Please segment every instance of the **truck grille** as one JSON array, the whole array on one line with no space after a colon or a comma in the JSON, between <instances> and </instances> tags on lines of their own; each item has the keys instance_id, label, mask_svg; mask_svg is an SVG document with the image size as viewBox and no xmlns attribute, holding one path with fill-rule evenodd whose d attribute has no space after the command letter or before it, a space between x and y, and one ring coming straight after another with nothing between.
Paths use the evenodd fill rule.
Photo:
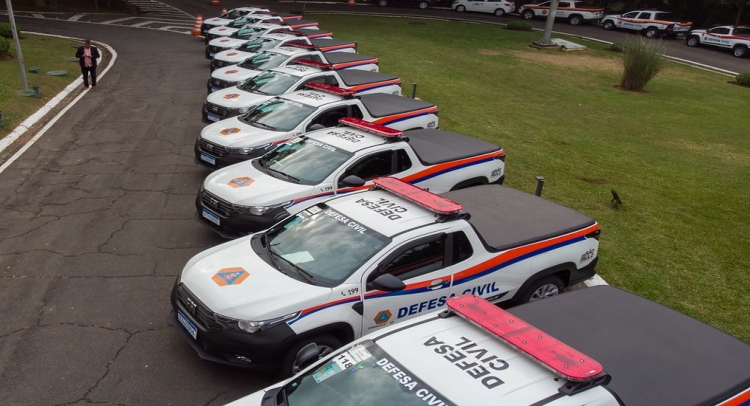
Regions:
<instances>
[{"instance_id":1,"label":"truck grille","mask_svg":"<svg viewBox=\"0 0 750 406\"><path fill-rule=\"evenodd\" d=\"M218 53L228 49L228 48L220 46L214 45L208 47L210 52L213 52Z\"/></svg>"},{"instance_id":2,"label":"truck grille","mask_svg":"<svg viewBox=\"0 0 750 406\"><path fill-rule=\"evenodd\" d=\"M183 284L179 284L177 288L177 299L190 313L201 326L210 331L217 331L222 330L222 325L216 321L214 312L212 311L193 295Z\"/></svg>"},{"instance_id":3,"label":"truck grille","mask_svg":"<svg viewBox=\"0 0 750 406\"><path fill-rule=\"evenodd\" d=\"M235 213L230 203L207 191L203 190L200 195L200 199L202 206L209 208L213 211L220 215L224 217L228 217Z\"/></svg>"},{"instance_id":4,"label":"truck grille","mask_svg":"<svg viewBox=\"0 0 750 406\"><path fill-rule=\"evenodd\" d=\"M234 62L227 61L223 60L219 60L215 58L212 60L212 64L215 68L219 68L235 64Z\"/></svg>"},{"instance_id":5,"label":"truck grille","mask_svg":"<svg viewBox=\"0 0 750 406\"><path fill-rule=\"evenodd\" d=\"M217 114L221 116L226 116L230 113L230 109L226 107L214 104L215 103L207 102L206 105L206 109L208 112Z\"/></svg>"},{"instance_id":6,"label":"truck grille","mask_svg":"<svg viewBox=\"0 0 750 406\"><path fill-rule=\"evenodd\" d=\"M211 154L212 156L219 157L224 157L227 153L226 147L210 142L203 138L199 138L199 147L201 150Z\"/></svg>"},{"instance_id":7,"label":"truck grille","mask_svg":"<svg viewBox=\"0 0 750 406\"><path fill-rule=\"evenodd\" d=\"M211 85L214 86L221 88L226 88L231 86L235 86L236 82L231 82L224 80L213 78L211 78L210 81Z\"/></svg>"}]
</instances>

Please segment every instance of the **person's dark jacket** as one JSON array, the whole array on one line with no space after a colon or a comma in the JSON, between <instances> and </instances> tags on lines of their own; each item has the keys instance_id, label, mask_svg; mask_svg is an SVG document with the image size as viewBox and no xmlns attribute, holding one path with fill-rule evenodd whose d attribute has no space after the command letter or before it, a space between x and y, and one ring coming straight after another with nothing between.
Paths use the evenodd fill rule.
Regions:
<instances>
[{"instance_id":1,"label":"person's dark jacket","mask_svg":"<svg viewBox=\"0 0 750 406\"><path fill-rule=\"evenodd\" d=\"M92 61L92 65L95 69L97 66L97 60L100 56L98 48L92 45L90 49L91 49ZM81 67L84 67L84 46L79 46L75 56L79 58L79 63Z\"/></svg>"}]
</instances>

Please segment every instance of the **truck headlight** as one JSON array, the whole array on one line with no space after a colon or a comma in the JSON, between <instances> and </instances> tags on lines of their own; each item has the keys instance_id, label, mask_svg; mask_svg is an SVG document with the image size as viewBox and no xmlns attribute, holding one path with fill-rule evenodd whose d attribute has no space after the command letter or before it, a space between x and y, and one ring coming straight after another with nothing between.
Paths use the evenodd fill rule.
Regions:
<instances>
[{"instance_id":1,"label":"truck headlight","mask_svg":"<svg viewBox=\"0 0 750 406\"><path fill-rule=\"evenodd\" d=\"M300 314L299 310L298 312L291 313L284 316L272 319L260 321L252 321L232 319L226 318L221 321L228 322L233 327L252 334L266 330L280 323L295 319Z\"/></svg>"},{"instance_id":2,"label":"truck headlight","mask_svg":"<svg viewBox=\"0 0 750 406\"><path fill-rule=\"evenodd\" d=\"M291 201L281 203L267 206L246 206L237 204L233 204L232 208L238 212L243 213L259 216L265 214L269 210L289 205L293 202Z\"/></svg>"}]
</instances>

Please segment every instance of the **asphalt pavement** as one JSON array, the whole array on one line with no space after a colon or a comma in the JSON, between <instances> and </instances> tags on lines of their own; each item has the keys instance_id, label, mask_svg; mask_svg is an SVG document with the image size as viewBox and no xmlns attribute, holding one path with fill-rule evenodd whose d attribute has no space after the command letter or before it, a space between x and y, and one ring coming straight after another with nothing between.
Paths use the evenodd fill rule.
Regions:
<instances>
[{"instance_id":1,"label":"asphalt pavement","mask_svg":"<svg viewBox=\"0 0 750 406\"><path fill-rule=\"evenodd\" d=\"M72 20L70 16L61 19L20 17L24 30L79 38L86 37L107 44L117 51L117 60L94 89L87 92L26 151L0 174L0 359L0 405L110 404L129 405L221 405L268 385L275 377L252 374L201 360L166 321L170 310L169 292L182 267L191 256L223 241L192 219L195 211L193 200L206 172L193 163L193 143L204 125L200 119L208 68L202 39L185 35L183 15L180 28L160 29L151 24L133 25ZM260 2L280 11L359 12L358 8L335 4ZM206 0L168 0L167 4L190 15L215 16L219 11ZM475 15L475 19L506 23L514 19ZM222 5L232 9L245 3L225 1ZM447 19L447 10L426 10ZM417 11L408 9L392 9L405 15Z\"/></svg>"}]
</instances>

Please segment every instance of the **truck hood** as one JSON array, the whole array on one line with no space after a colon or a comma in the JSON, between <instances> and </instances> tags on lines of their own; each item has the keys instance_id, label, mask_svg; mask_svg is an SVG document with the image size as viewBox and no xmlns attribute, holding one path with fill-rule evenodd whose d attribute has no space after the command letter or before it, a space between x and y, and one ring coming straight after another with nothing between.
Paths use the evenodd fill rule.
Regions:
<instances>
[{"instance_id":1,"label":"truck hood","mask_svg":"<svg viewBox=\"0 0 750 406\"><path fill-rule=\"evenodd\" d=\"M230 82L237 82L245 80L255 76L261 73L262 71L253 70L242 68L236 65L229 66L223 67L214 71L211 75L213 78L222 80Z\"/></svg>"},{"instance_id":2,"label":"truck hood","mask_svg":"<svg viewBox=\"0 0 750 406\"><path fill-rule=\"evenodd\" d=\"M229 62L236 64L242 62L246 59L258 54L244 51L239 51L235 49L230 49L218 52L214 57L214 59Z\"/></svg>"},{"instance_id":3,"label":"truck hood","mask_svg":"<svg viewBox=\"0 0 750 406\"><path fill-rule=\"evenodd\" d=\"M200 254L191 260L181 274L181 282L202 302L213 311L221 315L237 319L253 321L260 321L279 317L321 304L325 303L331 295L332 289L308 284L289 277L272 267L255 254L250 245L250 235L221 245L205 254Z\"/></svg>"},{"instance_id":4,"label":"truck hood","mask_svg":"<svg viewBox=\"0 0 750 406\"><path fill-rule=\"evenodd\" d=\"M268 206L289 201L312 194L315 187L308 185L303 185L290 182L265 174L254 167L252 161L245 161L213 172L206 178L203 185L206 190L232 203L250 206Z\"/></svg>"},{"instance_id":5,"label":"truck hood","mask_svg":"<svg viewBox=\"0 0 750 406\"><path fill-rule=\"evenodd\" d=\"M204 20L204 24L216 26L224 26L234 21L233 19L226 19L218 17L208 19Z\"/></svg>"},{"instance_id":6,"label":"truck hood","mask_svg":"<svg viewBox=\"0 0 750 406\"><path fill-rule=\"evenodd\" d=\"M272 131L252 126L240 121L238 117L232 117L206 126L201 132L201 137L209 141L223 146L234 147L240 147L259 146L288 139L288 132Z\"/></svg>"},{"instance_id":7,"label":"truck hood","mask_svg":"<svg viewBox=\"0 0 750 406\"><path fill-rule=\"evenodd\" d=\"M221 89L208 95L207 101L216 105L231 108L235 108L255 106L273 98L273 96L253 93L241 90L235 86L227 88Z\"/></svg>"},{"instance_id":8,"label":"truck hood","mask_svg":"<svg viewBox=\"0 0 750 406\"><path fill-rule=\"evenodd\" d=\"M249 41L246 39L235 38L223 37L213 39L209 42L209 46L215 46L225 48L236 48Z\"/></svg>"},{"instance_id":9,"label":"truck hood","mask_svg":"<svg viewBox=\"0 0 750 406\"><path fill-rule=\"evenodd\" d=\"M213 28L208 31L209 34L223 36L229 36L233 33L239 30L238 28L234 28L222 26L220 27Z\"/></svg>"}]
</instances>

